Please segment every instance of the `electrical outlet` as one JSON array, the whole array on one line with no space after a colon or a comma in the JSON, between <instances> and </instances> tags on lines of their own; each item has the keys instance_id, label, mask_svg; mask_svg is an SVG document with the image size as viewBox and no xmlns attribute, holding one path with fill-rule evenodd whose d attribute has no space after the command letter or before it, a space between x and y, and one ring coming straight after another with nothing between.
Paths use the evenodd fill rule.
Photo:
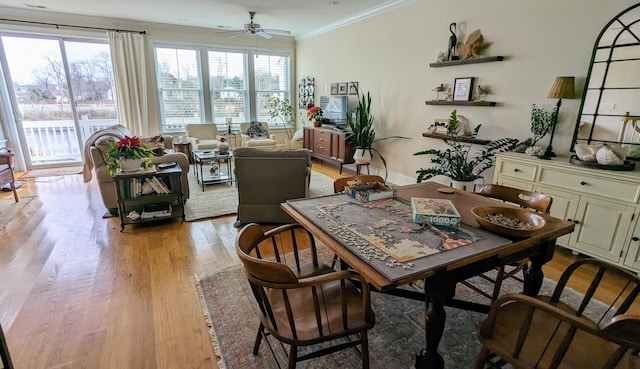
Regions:
<instances>
[{"instance_id":1,"label":"electrical outlet","mask_svg":"<svg viewBox=\"0 0 640 369\"><path fill-rule=\"evenodd\" d=\"M607 110L614 110L615 108L615 103L601 103L600 105L600 109Z\"/></svg>"}]
</instances>

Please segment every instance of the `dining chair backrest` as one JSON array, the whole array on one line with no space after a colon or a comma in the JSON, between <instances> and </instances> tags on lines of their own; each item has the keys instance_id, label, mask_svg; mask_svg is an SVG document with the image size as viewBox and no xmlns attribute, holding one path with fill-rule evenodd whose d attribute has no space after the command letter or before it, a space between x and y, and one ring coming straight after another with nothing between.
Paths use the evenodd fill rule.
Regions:
<instances>
[{"instance_id":1,"label":"dining chair backrest","mask_svg":"<svg viewBox=\"0 0 640 369\"><path fill-rule=\"evenodd\" d=\"M552 203L552 198L543 194L531 191L519 189L511 187L493 184L489 184L482 187L480 193L481 195L497 199L518 205L526 208L530 208L542 213L548 213Z\"/></svg>"},{"instance_id":2,"label":"dining chair backrest","mask_svg":"<svg viewBox=\"0 0 640 369\"><path fill-rule=\"evenodd\" d=\"M385 183L385 180L381 176L375 175L357 175L355 176L347 176L338 178L334 180L334 193L340 193L344 191L346 185L351 184L355 182L376 182Z\"/></svg>"}]
</instances>

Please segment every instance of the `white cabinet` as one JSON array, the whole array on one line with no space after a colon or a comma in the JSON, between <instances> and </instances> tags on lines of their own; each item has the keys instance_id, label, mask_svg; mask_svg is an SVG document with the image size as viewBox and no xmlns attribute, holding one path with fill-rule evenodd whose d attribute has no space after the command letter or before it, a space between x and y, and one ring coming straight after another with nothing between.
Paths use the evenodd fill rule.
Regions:
<instances>
[{"instance_id":1,"label":"white cabinet","mask_svg":"<svg viewBox=\"0 0 640 369\"><path fill-rule=\"evenodd\" d=\"M555 158L551 160L543 160L513 153L498 154L494 179L495 183L531 190L549 195L553 198L551 215L572 221L576 224L574 232L558 239L557 244L587 255L606 260L640 272L640 225L638 221L640 210L638 203L640 196L640 171L622 172L594 169L575 166L569 163L567 158Z\"/></svg>"}]
</instances>

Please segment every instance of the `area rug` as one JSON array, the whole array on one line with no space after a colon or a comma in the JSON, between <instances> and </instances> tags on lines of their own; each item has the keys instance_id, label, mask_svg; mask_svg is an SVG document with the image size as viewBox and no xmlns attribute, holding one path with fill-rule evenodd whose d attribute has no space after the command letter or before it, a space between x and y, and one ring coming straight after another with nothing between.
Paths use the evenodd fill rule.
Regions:
<instances>
[{"instance_id":1,"label":"area rug","mask_svg":"<svg viewBox=\"0 0 640 369\"><path fill-rule=\"evenodd\" d=\"M0 229L4 228L20 211L29 204L34 197L20 197L18 202L16 203L12 196L10 199L4 199L0 200Z\"/></svg>"},{"instance_id":2,"label":"area rug","mask_svg":"<svg viewBox=\"0 0 640 369\"><path fill-rule=\"evenodd\" d=\"M218 217L237 213L238 199L237 188L235 184L227 183L206 185L203 192L202 187L197 180L193 173L192 167L188 175L190 193L190 197L187 201L185 207L185 217L187 221ZM312 171L310 186L310 192L311 196L319 196L333 193L333 179L316 171Z\"/></svg>"},{"instance_id":3,"label":"area rug","mask_svg":"<svg viewBox=\"0 0 640 369\"><path fill-rule=\"evenodd\" d=\"M256 312L256 304L241 266L237 265L215 273L205 275L198 280L198 286L215 350L220 359L218 365L222 369L279 368L263 341L259 355L253 356L252 351L259 322ZM376 318L376 325L369 333L369 345L371 368L414 368L416 352L425 345L424 319L424 303L403 298L372 292L372 303ZM446 309L447 318L445 330L439 349L447 368L471 368L480 348L477 338L478 327L487 315L448 307ZM299 363L297 368L338 368L342 369L361 368L361 362L355 350L348 349L317 359ZM456 296L467 300L486 303L486 299L461 285L457 291ZM281 365L286 362L283 350L273 339L269 337ZM516 291L522 286L510 279L505 281L505 291ZM551 280L545 280L541 293L549 294L555 285Z\"/></svg>"},{"instance_id":4,"label":"area rug","mask_svg":"<svg viewBox=\"0 0 640 369\"><path fill-rule=\"evenodd\" d=\"M29 170L19 178L30 178L49 177L70 175L81 174L82 172L82 167L77 166L75 167L61 167L57 168L35 169Z\"/></svg>"}]
</instances>

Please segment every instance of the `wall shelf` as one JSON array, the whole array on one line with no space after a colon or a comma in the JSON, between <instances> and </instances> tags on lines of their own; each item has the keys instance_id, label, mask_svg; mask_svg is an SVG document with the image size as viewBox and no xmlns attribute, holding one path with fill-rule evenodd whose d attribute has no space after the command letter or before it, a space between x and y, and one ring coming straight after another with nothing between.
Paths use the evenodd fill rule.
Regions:
<instances>
[{"instance_id":1,"label":"wall shelf","mask_svg":"<svg viewBox=\"0 0 640 369\"><path fill-rule=\"evenodd\" d=\"M433 68L442 67L446 67L459 65L472 64L491 62L498 62L504 60L504 56L491 56L487 57L482 57L473 59L457 60L441 62L431 63L428 65Z\"/></svg>"},{"instance_id":2,"label":"wall shelf","mask_svg":"<svg viewBox=\"0 0 640 369\"><path fill-rule=\"evenodd\" d=\"M425 105L443 105L456 106L454 105L463 106L496 106L497 102L483 101L455 101L435 100L425 101Z\"/></svg>"},{"instance_id":3,"label":"wall shelf","mask_svg":"<svg viewBox=\"0 0 640 369\"><path fill-rule=\"evenodd\" d=\"M486 145L490 143L491 141L492 140L476 139L469 138L463 137L457 137L457 140L461 142L469 142L478 144L482 145ZM448 135L436 134L426 133L422 133L423 137L436 138L436 139L449 140L453 140L455 136Z\"/></svg>"}]
</instances>

